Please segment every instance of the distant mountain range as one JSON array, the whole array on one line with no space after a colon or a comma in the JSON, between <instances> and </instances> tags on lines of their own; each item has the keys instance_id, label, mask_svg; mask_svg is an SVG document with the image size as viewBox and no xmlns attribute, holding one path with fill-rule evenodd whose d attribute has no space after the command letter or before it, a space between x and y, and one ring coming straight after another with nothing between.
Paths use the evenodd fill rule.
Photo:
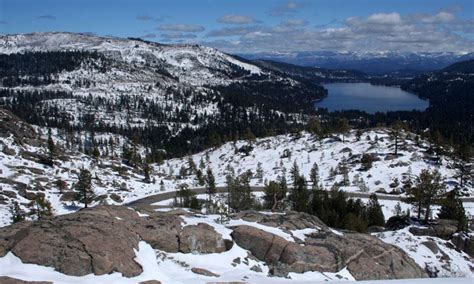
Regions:
<instances>
[{"instance_id":1,"label":"distant mountain range","mask_svg":"<svg viewBox=\"0 0 474 284\"><path fill-rule=\"evenodd\" d=\"M258 59L263 60L269 60L282 62L305 66L334 69L347 69L358 70L370 74L383 74L397 72L413 74L442 69L456 62L474 59L474 53L463 53L445 52L439 53L375 52L344 52L322 51L314 51L310 52L278 53L239 54L239 56L249 59L254 60Z\"/></svg>"}]
</instances>

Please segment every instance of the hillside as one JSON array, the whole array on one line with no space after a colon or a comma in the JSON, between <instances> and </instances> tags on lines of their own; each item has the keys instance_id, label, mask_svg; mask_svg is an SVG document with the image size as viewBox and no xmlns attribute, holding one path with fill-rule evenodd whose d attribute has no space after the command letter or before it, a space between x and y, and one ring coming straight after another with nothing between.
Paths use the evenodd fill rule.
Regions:
<instances>
[{"instance_id":1,"label":"hillside","mask_svg":"<svg viewBox=\"0 0 474 284\"><path fill-rule=\"evenodd\" d=\"M474 60L469 60L453 64L445 69L418 76L402 84L401 88L414 93L422 98L429 99L430 103L430 107L423 113L419 117L417 122L428 127L434 131L438 130L442 133L446 140L456 141L458 144L473 145L474 137L474 98L472 90L474 87L474 73L471 71L474 67Z\"/></svg>"},{"instance_id":2,"label":"hillside","mask_svg":"<svg viewBox=\"0 0 474 284\"><path fill-rule=\"evenodd\" d=\"M455 63L443 69L442 72L447 72L456 73L454 72L461 73L465 73L470 74L474 73L474 59L472 60L468 60Z\"/></svg>"},{"instance_id":3,"label":"hillside","mask_svg":"<svg viewBox=\"0 0 474 284\"><path fill-rule=\"evenodd\" d=\"M389 74L395 72L404 72L404 70L411 70L419 72L423 72L432 71L444 68L456 62L472 59L474 55L473 53L439 52L401 52L392 50L390 51L368 52L361 51L357 52L353 51L340 52L334 51L312 51L304 52L270 53L242 54L243 57L250 59L271 60L304 66L332 69L351 69L358 70L371 75L376 75Z\"/></svg>"},{"instance_id":4,"label":"hillside","mask_svg":"<svg viewBox=\"0 0 474 284\"><path fill-rule=\"evenodd\" d=\"M253 62L257 65L267 69L278 71L301 80L307 80L314 83L318 83L325 82L323 83L334 82L347 82L356 81L367 80L367 76L363 73L359 71L353 70L347 70L327 69L315 67L296 65L282 62L267 60L254 60Z\"/></svg>"},{"instance_id":5,"label":"hillside","mask_svg":"<svg viewBox=\"0 0 474 284\"><path fill-rule=\"evenodd\" d=\"M140 165L126 160L124 151L130 151L134 146L129 139L113 134L104 134L95 136L98 141L114 141L98 145L100 155L97 159L91 154L85 154L76 146L71 145L61 131L53 129L52 136L56 148L53 160L49 162L48 135L47 129L28 125L7 111L1 110L0 115L1 135L0 139L1 177L1 223L5 225L10 223L9 206L16 201L26 211L28 202L37 194L43 195L52 203L55 214L61 214L77 210L78 203L72 202L74 185L77 181L80 168L87 168L92 172L94 189L98 197L94 204L105 202L112 204L123 204L153 194L169 191L176 191L183 183L192 188L201 187L196 174L189 171L189 157L166 160L161 164L151 164L150 181L145 181L144 168ZM391 140L386 129L375 129L362 133L359 141L355 132L345 137L344 143L337 136L320 140L309 134L303 133L299 136L285 135L259 139L253 142L242 140L190 156L197 167L204 172L210 167L216 179L216 186L226 186L226 175L231 167L237 176L249 170L254 173L251 182L251 186L263 186L266 181L274 180L284 173L287 179L291 180L290 170L296 161L301 173L308 178L311 169L315 163L318 165L320 186L327 190L338 184L347 191L385 192L403 196L403 183L405 179L411 179L423 169L439 169L449 190L459 183L455 167L456 161L446 156L441 156L439 160L429 152L429 144L423 140L416 142L413 134L409 134L405 144L400 145L399 156L392 155ZM362 154L370 154L373 158L372 166L366 170L361 163ZM473 185L468 180L462 191L465 196L474 196ZM390 217L395 202L386 203L386 218ZM147 151L145 147L136 144L136 153L143 157ZM342 166L346 167L348 184L342 184L345 175L341 171ZM74 139L88 140L88 133L83 133ZM474 210L470 205L466 204L469 210Z\"/></svg>"},{"instance_id":6,"label":"hillside","mask_svg":"<svg viewBox=\"0 0 474 284\"><path fill-rule=\"evenodd\" d=\"M0 104L31 123L59 127L65 129L115 133L133 137L156 149L165 148L170 155L181 155L190 151L198 151L213 145L216 141L242 135L248 130L257 135L264 135L270 132L282 132L291 125L300 121L301 114L313 111L311 102L325 94L322 87L294 79L280 73L248 63L214 49L196 45L163 45L135 39L124 39L69 33L33 33L0 36ZM154 156L160 155L154 150Z\"/></svg>"}]
</instances>

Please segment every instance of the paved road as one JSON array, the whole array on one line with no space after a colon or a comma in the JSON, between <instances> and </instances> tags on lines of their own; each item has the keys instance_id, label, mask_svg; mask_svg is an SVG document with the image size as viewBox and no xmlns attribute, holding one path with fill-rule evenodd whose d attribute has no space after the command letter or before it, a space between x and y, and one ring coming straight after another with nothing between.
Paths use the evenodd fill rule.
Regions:
<instances>
[{"instance_id":1,"label":"paved road","mask_svg":"<svg viewBox=\"0 0 474 284\"><path fill-rule=\"evenodd\" d=\"M174 198L176 193L175 191L169 191L152 195L133 201L126 205L130 206L150 205L161 201L170 200ZM381 194L377 194L378 200L389 200L400 201L402 197L395 195ZM371 193L357 192L346 192L347 197L360 198L369 198ZM190 188L197 194L206 194L206 188ZM264 189L264 187L251 187L252 192L262 192ZM474 202L474 197L466 197L462 198L463 202ZM217 192L226 192L226 187L216 187Z\"/></svg>"}]
</instances>

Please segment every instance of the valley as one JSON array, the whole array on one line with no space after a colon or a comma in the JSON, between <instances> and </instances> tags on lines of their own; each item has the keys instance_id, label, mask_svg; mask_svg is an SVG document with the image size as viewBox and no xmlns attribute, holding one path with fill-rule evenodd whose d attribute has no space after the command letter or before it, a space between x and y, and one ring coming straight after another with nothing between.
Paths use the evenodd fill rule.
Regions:
<instances>
[{"instance_id":1,"label":"valley","mask_svg":"<svg viewBox=\"0 0 474 284\"><path fill-rule=\"evenodd\" d=\"M152 280L164 283L205 283L211 281L241 281L250 283L408 279L406 283L426 283L415 278L451 278L466 284L474 277L474 192L472 144L474 140L471 86L474 82L473 60L447 66L456 55L439 56L442 68L409 76L367 74L357 70L303 66L260 59L250 60L196 44L163 44L135 38L123 38L64 32L39 33L0 35L0 284L3 277L59 283L135 283ZM386 97L391 97L372 105L366 98ZM337 96L335 88L346 89L345 95Z\"/></svg>"}]
</instances>

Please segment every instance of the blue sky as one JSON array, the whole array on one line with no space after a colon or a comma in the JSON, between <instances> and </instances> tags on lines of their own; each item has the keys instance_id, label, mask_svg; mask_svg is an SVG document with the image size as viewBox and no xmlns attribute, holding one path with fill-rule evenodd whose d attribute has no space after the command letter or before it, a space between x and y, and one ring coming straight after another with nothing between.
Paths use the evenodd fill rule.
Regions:
<instances>
[{"instance_id":1,"label":"blue sky","mask_svg":"<svg viewBox=\"0 0 474 284\"><path fill-rule=\"evenodd\" d=\"M42 31L92 32L101 35L110 35L122 37L141 37L154 41L172 43L190 42L211 45L230 52L277 52L327 50L351 51L356 50L381 51L400 49L410 51L472 51L474 35L474 1L404 0L383 1L365 0L297 1L243 0L136 0L132 1L116 0L76 0L0 0L0 33L22 33Z\"/></svg>"}]
</instances>

